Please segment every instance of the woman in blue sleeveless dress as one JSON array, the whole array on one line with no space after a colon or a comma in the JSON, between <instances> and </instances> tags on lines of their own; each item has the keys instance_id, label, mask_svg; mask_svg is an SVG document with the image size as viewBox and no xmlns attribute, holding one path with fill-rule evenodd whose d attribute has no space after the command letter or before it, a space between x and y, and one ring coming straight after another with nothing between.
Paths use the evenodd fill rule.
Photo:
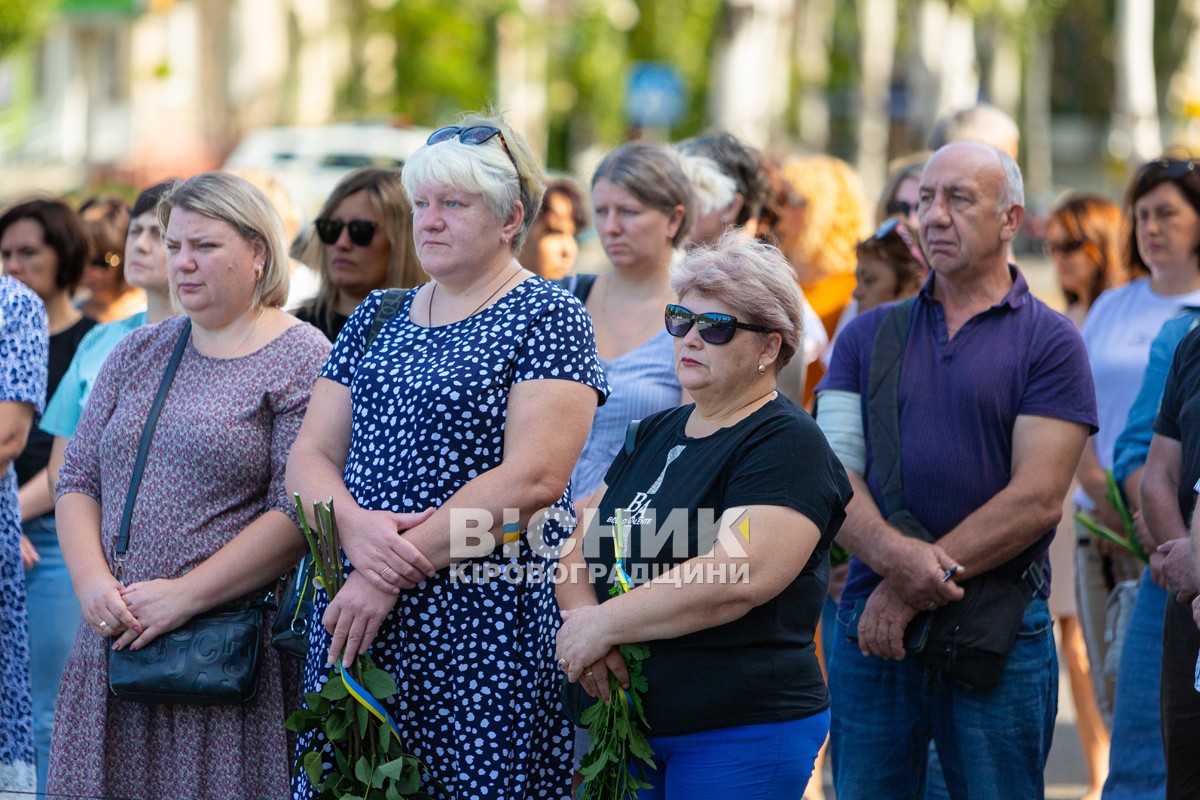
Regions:
<instances>
[{"instance_id":1,"label":"woman in blue sleeveless dress","mask_svg":"<svg viewBox=\"0 0 1200 800\"><path fill-rule=\"evenodd\" d=\"M596 409L607 394L587 313L568 292L524 270L515 259L543 191L539 171L526 145L500 121L476 117L437 132L405 165L404 182L414 208L414 236L422 266L434 280L408 294L368 347L366 338L382 299L377 291L349 318L314 390L313 403L289 462L288 485L307 502L333 497L345 554L353 568L333 604L319 596L305 675L305 690L319 690L334 660L371 650L374 661L395 676L400 692L385 703L409 752L417 756L443 791L459 799L570 797L569 725L558 704L561 675L554 665L554 637L560 622L552 584L557 547L567 534L558 523L530 520L542 508L570 509L568 481ZM303 771L293 781L294 798L314 796ZM303 752L315 743L306 736L298 744Z\"/></svg>"}]
</instances>

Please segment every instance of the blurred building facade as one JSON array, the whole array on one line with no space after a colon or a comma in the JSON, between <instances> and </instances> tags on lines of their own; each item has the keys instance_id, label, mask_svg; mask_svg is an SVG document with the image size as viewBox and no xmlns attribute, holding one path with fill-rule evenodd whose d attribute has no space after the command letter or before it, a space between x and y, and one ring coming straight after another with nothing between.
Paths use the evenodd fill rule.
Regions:
<instances>
[{"instance_id":1,"label":"blurred building facade","mask_svg":"<svg viewBox=\"0 0 1200 800\"><path fill-rule=\"evenodd\" d=\"M218 166L243 132L267 124L320 124L332 119L339 90L353 64L346 4L330 0L63 0L57 20L40 42L0 63L0 166L7 178L0 185L0 201L35 191L58 192L106 178L139 184L170 175L186 174Z\"/></svg>"}]
</instances>

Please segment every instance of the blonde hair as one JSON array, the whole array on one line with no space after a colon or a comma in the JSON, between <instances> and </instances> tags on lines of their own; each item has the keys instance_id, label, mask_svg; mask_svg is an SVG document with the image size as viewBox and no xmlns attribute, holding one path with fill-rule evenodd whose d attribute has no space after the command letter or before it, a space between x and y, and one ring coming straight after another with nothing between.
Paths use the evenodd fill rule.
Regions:
<instances>
[{"instance_id":1,"label":"blonde hair","mask_svg":"<svg viewBox=\"0 0 1200 800\"><path fill-rule=\"evenodd\" d=\"M793 261L798 275L809 275L816 279L838 274L853 273L856 265L855 245L870 233L868 205L861 179L850 164L835 157L824 155L785 158L780 168L780 174L794 192L806 202L805 222L797 244L797 251L785 254Z\"/></svg>"},{"instance_id":2,"label":"blonde hair","mask_svg":"<svg viewBox=\"0 0 1200 800\"><path fill-rule=\"evenodd\" d=\"M803 300L791 267L778 248L730 230L712 244L695 248L670 270L671 287L679 297L692 293L720 301L734 309L739 320L769 328L780 334L782 339L779 356L774 365L777 374L801 348L803 337Z\"/></svg>"},{"instance_id":3,"label":"blonde hair","mask_svg":"<svg viewBox=\"0 0 1200 800\"><path fill-rule=\"evenodd\" d=\"M178 208L228 223L247 242L262 241L266 254L261 276L256 282L253 300L254 307L282 307L287 298L289 286L289 261L280 217L264 194L245 179L226 172L210 172L200 174L174 185L161 199L158 206L158 217L161 228L166 232L172 211Z\"/></svg>"},{"instance_id":4,"label":"blonde hair","mask_svg":"<svg viewBox=\"0 0 1200 800\"><path fill-rule=\"evenodd\" d=\"M519 252L538 213L545 188L543 173L525 139L510 128L500 114L467 113L455 124L460 127L490 126L499 129L502 134L480 145L466 145L456 136L432 145L424 145L407 160L403 169L403 184L410 203L417 184L448 186L467 193L482 195L496 223L502 223L519 201L523 210L522 226L510 244L514 253Z\"/></svg>"}]
</instances>

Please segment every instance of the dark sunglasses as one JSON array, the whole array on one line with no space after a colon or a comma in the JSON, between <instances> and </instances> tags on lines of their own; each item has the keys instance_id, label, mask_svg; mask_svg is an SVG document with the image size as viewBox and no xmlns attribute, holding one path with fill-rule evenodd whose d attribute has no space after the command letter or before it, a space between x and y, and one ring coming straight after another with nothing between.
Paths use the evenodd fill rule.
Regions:
<instances>
[{"instance_id":1,"label":"dark sunglasses","mask_svg":"<svg viewBox=\"0 0 1200 800\"><path fill-rule=\"evenodd\" d=\"M1153 169L1161 169L1166 177L1171 180L1180 180L1196 169L1196 161L1192 159L1177 159L1163 158L1145 163L1139 171L1143 175Z\"/></svg>"},{"instance_id":2,"label":"dark sunglasses","mask_svg":"<svg viewBox=\"0 0 1200 800\"><path fill-rule=\"evenodd\" d=\"M898 215L903 217L907 217L918 211L918 206L902 200L893 199L887 203L885 209L886 213L889 217Z\"/></svg>"},{"instance_id":3,"label":"dark sunglasses","mask_svg":"<svg viewBox=\"0 0 1200 800\"><path fill-rule=\"evenodd\" d=\"M98 268L106 269L119 267L121 263L121 256L117 253L109 251L102 256L96 256L90 260L90 264Z\"/></svg>"},{"instance_id":4,"label":"dark sunglasses","mask_svg":"<svg viewBox=\"0 0 1200 800\"><path fill-rule=\"evenodd\" d=\"M458 126L447 126L434 131L427 140L427 145L433 145L456 137L465 144L474 145L481 145L494 137L498 137L503 149L513 166L519 181L521 173L501 130L493 126L473 126L465 128Z\"/></svg>"},{"instance_id":5,"label":"dark sunglasses","mask_svg":"<svg viewBox=\"0 0 1200 800\"><path fill-rule=\"evenodd\" d=\"M665 312L665 324L667 332L674 337L684 337L696 323L698 327L698 333L702 340L709 344L720 345L728 343L733 337L737 328L763 333L771 333L776 331L766 327L739 322L734 316L721 313L708 313L696 314L682 306L675 304L667 304Z\"/></svg>"},{"instance_id":6,"label":"dark sunglasses","mask_svg":"<svg viewBox=\"0 0 1200 800\"><path fill-rule=\"evenodd\" d=\"M900 217L893 216L880 225L873 236L874 240L883 241L893 235L899 238L915 261L921 266L923 270L928 271L928 265L923 252Z\"/></svg>"},{"instance_id":7,"label":"dark sunglasses","mask_svg":"<svg viewBox=\"0 0 1200 800\"><path fill-rule=\"evenodd\" d=\"M1082 239L1073 239L1060 242L1045 241L1043 247L1044 251L1047 256L1060 255L1066 255L1077 251L1085 245L1086 241Z\"/></svg>"},{"instance_id":8,"label":"dark sunglasses","mask_svg":"<svg viewBox=\"0 0 1200 800\"><path fill-rule=\"evenodd\" d=\"M325 218L317 218L314 223L317 233L321 241L327 245L334 245L340 237L343 229L347 227L350 241L355 245L362 247L370 245L378 225L373 222L365 220L354 220L347 222Z\"/></svg>"}]
</instances>

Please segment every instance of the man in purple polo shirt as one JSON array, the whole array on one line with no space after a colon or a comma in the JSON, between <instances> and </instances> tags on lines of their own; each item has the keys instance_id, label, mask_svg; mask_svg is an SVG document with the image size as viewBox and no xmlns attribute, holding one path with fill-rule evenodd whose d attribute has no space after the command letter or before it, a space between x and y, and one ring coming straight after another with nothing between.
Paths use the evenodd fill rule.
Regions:
<instances>
[{"instance_id":1,"label":"man in purple polo shirt","mask_svg":"<svg viewBox=\"0 0 1200 800\"><path fill-rule=\"evenodd\" d=\"M1018 565L1043 562L1083 445L1097 422L1094 391L1084 345L1071 323L1030 295L1024 276L1007 262L1008 246L1024 220L1022 178L1013 160L991 146L956 142L934 153L922 178L919 206L921 236L933 274L912 305L898 391L901 466L905 507L937 538L934 545L902 533L881 516L882 495L868 444L867 399L873 341L889 306L856 318L842 334L828 374L818 388L819 421L849 473L855 492L839 540L855 554L841 604L830 669L834 782L839 800L923 797L928 741L934 740L952 798L1031 798L1043 795L1043 772L1057 708L1057 664L1046 596L1049 584L1029 602L998 688L983 691L954 680L917 654L906 657L903 632L917 614L961 599L960 582L993 570L1022 571Z\"/></svg>"}]
</instances>

